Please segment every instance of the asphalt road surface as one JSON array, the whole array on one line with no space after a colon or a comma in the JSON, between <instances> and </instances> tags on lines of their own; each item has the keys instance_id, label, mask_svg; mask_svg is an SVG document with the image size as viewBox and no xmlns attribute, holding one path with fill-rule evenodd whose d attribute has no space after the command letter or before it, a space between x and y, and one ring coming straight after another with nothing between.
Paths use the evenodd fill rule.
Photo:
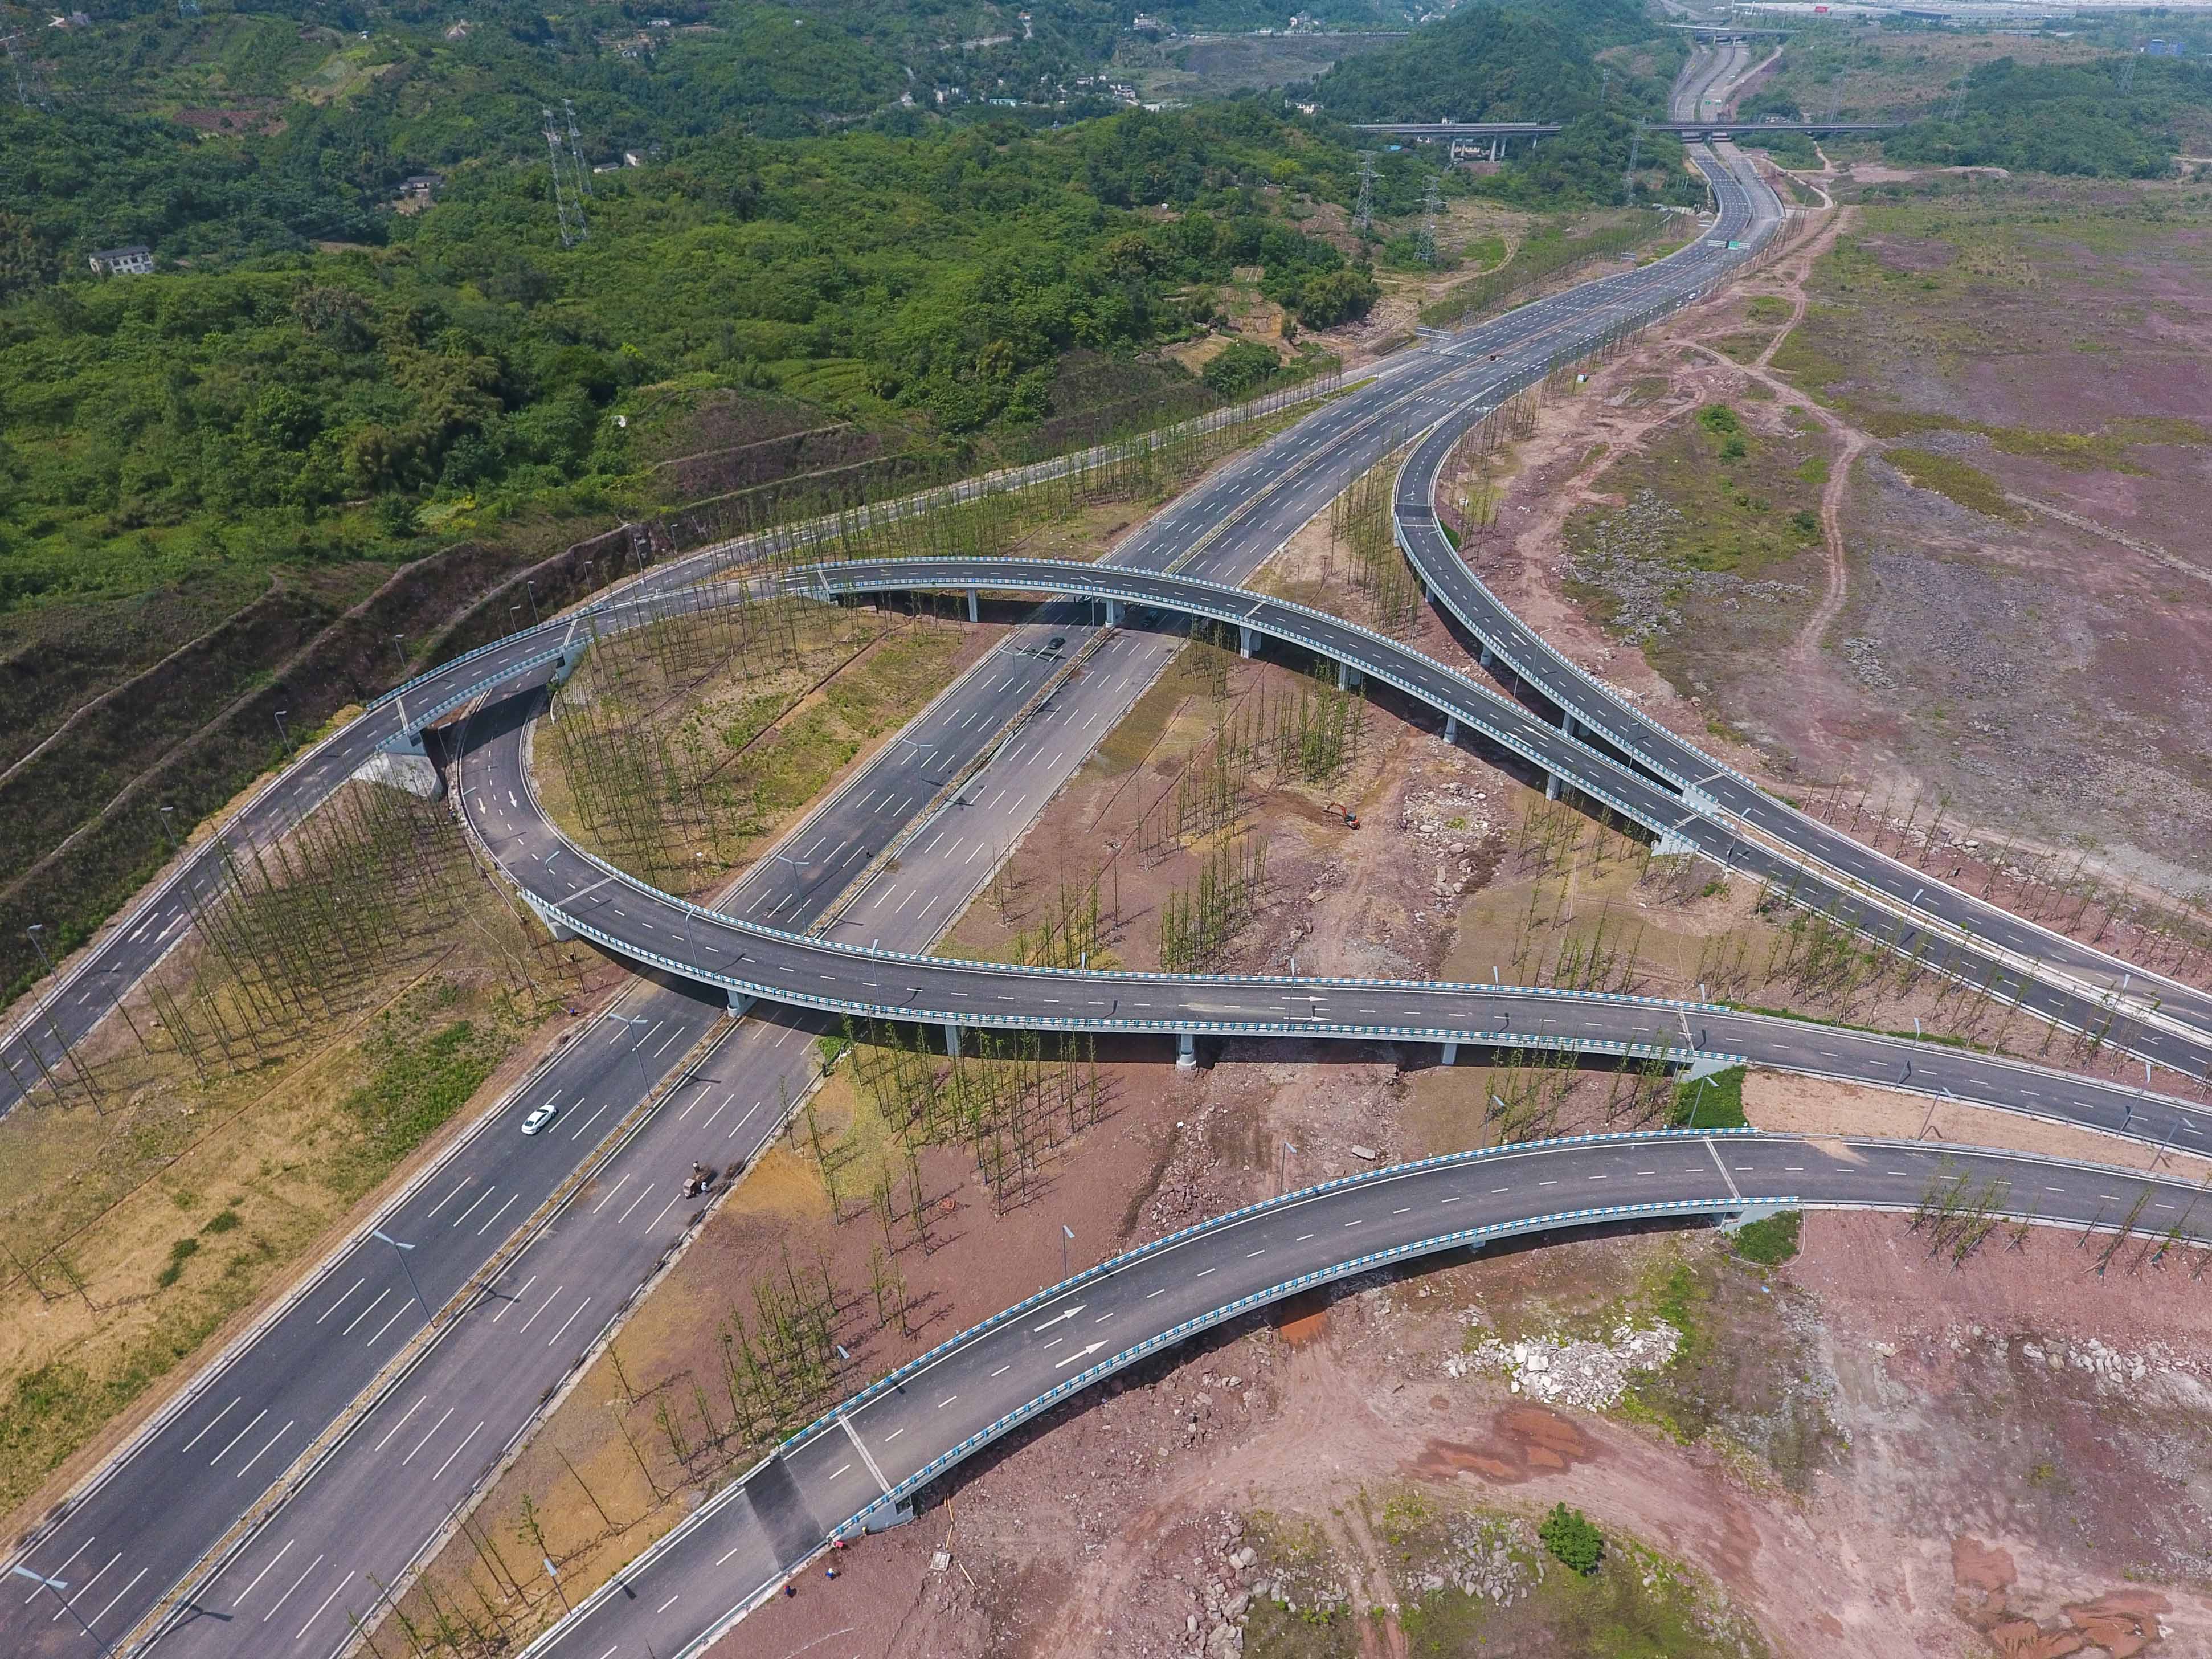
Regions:
<instances>
[{"instance_id":1,"label":"asphalt road surface","mask_svg":"<svg viewBox=\"0 0 2212 1659\"><path fill-rule=\"evenodd\" d=\"M1934 1185L1963 1178L1999 1212L2063 1225L2111 1227L2129 1212L2149 1249L2162 1237L2212 1237L2212 1208L2193 1186L2089 1166L1917 1143L1731 1133L1603 1137L1504 1148L1375 1172L1219 1218L1097 1268L969 1331L846 1402L712 1501L528 1650L532 1659L679 1659L697 1652L841 1532L855 1530L871 1509L889 1509L986 1445L1117 1370L1200 1330L1317 1284L1430 1254L1544 1231L1654 1224L1781 1207L1913 1209ZM837 1587L817 1581L805 1593L836 1596Z\"/></svg>"}]
</instances>

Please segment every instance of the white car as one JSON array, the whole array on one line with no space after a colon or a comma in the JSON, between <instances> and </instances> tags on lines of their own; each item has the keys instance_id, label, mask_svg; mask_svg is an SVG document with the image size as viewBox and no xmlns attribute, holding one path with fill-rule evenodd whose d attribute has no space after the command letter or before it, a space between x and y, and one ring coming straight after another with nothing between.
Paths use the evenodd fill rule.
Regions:
<instances>
[{"instance_id":1,"label":"white car","mask_svg":"<svg viewBox=\"0 0 2212 1659\"><path fill-rule=\"evenodd\" d=\"M532 1110L521 1124L521 1133L526 1135L535 1135L554 1119L559 1108L550 1101Z\"/></svg>"}]
</instances>

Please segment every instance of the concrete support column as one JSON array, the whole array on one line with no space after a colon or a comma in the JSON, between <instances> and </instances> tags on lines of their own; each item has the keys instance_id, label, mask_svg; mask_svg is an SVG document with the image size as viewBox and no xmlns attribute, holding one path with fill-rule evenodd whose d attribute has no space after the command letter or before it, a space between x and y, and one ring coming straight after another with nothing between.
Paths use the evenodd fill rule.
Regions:
<instances>
[{"instance_id":1,"label":"concrete support column","mask_svg":"<svg viewBox=\"0 0 2212 1659\"><path fill-rule=\"evenodd\" d=\"M977 590L971 588L967 591L968 617L972 623L980 621L979 606L979 597Z\"/></svg>"},{"instance_id":2,"label":"concrete support column","mask_svg":"<svg viewBox=\"0 0 2212 1659\"><path fill-rule=\"evenodd\" d=\"M1492 659L1492 653L1487 643L1480 644L1478 655L1480 665L1486 669L1491 665Z\"/></svg>"},{"instance_id":3,"label":"concrete support column","mask_svg":"<svg viewBox=\"0 0 2212 1659\"><path fill-rule=\"evenodd\" d=\"M1571 712L1563 711L1563 729L1565 735L1571 738L1579 738L1580 734L1577 720Z\"/></svg>"},{"instance_id":4,"label":"concrete support column","mask_svg":"<svg viewBox=\"0 0 2212 1659\"><path fill-rule=\"evenodd\" d=\"M1348 690L1358 687L1363 682L1362 672L1340 660L1337 665L1340 690Z\"/></svg>"},{"instance_id":5,"label":"concrete support column","mask_svg":"<svg viewBox=\"0 0 2212 1659\"><path fill-rule=\"evenodd\" d=\"M1240 657L1248 659L1253 655L1255 639L1255 630L1248 626L1240 624L1238 629L1240 649Z\"/></svg>"},{"instance_id":6,"label":"concrete support column","mask_svg":"<svg viewBox=\"0 0 2212 1659\"><path fill-rule=\"evenodd\" d=\"M1559 781L1556 774L1547 773L1547 799L1555 800L1559 799L1560 788Z\"/></svg>"},{"instance_id":7,"label":"concrete support column","mask_svg":"<svg viewBox=\"0 0 2212 1659\"><path fill-rule=\"evenodd\" d=\"M948 1022L943 1028L947 1054L951 1057L959 1058L961 1052L959 1027Z\"/></svg>"},{"instance_id":8,"label":"concrete support column","mask_svg":"<svg viewBox=\"0 0 2212 1659\"><path fill-rule=\"evenodd\" d=\"M728 1007L733 1016L741 1017L749 1012L756 1000L751 994L732 990L727 993Z\"/></svg>"},{"instance_id":9,"label":"concrete support column","mask_svg":"<svg viewBox=\"0 0 2212 1659\"><path fill-rule=\"evenodd\" d=\"M577 939L577 933L533 896L525 893L525 902L547 928L554 939L558 942L568 942Z\"/></svg>"},{"instance_id":10,"label":"concrete support column","mask_svg":"<svg viewBox=\"0 0 2212 1659\"><path fill-rule=\"evenodd\" d=\"M1449 1067L1455 1064L1458 1044L1455 1041L1449 1041L1442 1043L1442 1066Z\"/></svg>"},{"instance_id":11,"label":"concrete support column","mask_svg":"<svg viewBox=\"0 0 2212 1659\"><path fill-rule=\"evenodd\" d=\"M1458 723L1455 717L1448 715L1444 731L1444 740L1449 744L1456 744L1458 737Z\"/></svg>"},{"instance_id":12,"label":"concrete support column","mask_svg":"<svg viewBox=\"0 0 2212 1659\"><path fill-rule=\"evenodd\" d=\"M1196 1069L1194 1035L1188 1031L1178 1031L1176 1035L1177 1054L1176 1066L1179 1072L1191 1072Z\"/></svg>"},{"instance_id":13,"label":"concrete support column","mask_svg":"<svg viewBox=\"0 0 2212 1659\"><path fill-rule=\"evenodd\" d=\"M1119 627L1123 625L1126 617L1126 606L1124 601L1109 598L1104 601L1105 607L1106 624L1109 627Z\"/></svg>"}]
</instances>

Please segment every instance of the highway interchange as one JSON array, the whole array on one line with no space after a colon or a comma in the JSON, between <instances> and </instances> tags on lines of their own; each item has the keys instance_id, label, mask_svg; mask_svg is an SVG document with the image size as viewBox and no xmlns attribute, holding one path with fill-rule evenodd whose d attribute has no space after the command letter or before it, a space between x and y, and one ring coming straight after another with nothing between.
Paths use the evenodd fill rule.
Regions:
<instances>
[{"instance_id":1,"label":"highway interchange","mask_svg":"<svg viewBox=\"0 0 2212 1659\"><path fill-rule=\"evenodd\" d=\"M418 1247L410 1259L427 1302L459 1302L431 1343L392 1249L366 1235L214 1369L36 1543L33 1565L76 1576L74 1595L108 1638L141 1626L180 1582L193 1590L162 1646L220 1653L332 1651L408 1562L690 1224L694 1206L671 1201L674 1181L694 1158L726 1169L776 1127L775 1102L812 1074L805 1015L750 1019L731 1029L619 1145L600 1145L653 1082L716 1031L723 1012L691 973L641 983L611 1015L587 1026L376 1224ZM766 860L722 908L791 931L780 938L639 893L638 927L610 929L618 882L580 899L560 860L578 859L527 806L524 725L563 623L510 640L383 704L305 762L236 834L273 834L330 793L367 755L406 734L405 708L462 697L477 705L457 742L462 799L472 825L532 894L623 943L625 954L708 961L711 951L784 952L783 978L738 981L788 1006L854 1006L792 983L823 947L797 938L799 922L866 870L907 811L979 752L991 762L840 919L839 938L909 952L927 945L1008 843L1173 654L1176 637L1121 629L1015 732L1001 730L1058 670L1045 640L1076 626L1072 606L1018 629ZM1449 345L1414 354L1202 485L1114 551L1115 564L1231 582L1249 572L1359 471L1448 412L1480 407L1614 321L1709 278L1728 223L1677 259L1519 311ZM1174 981L1169 1011L1108 1010L1104 1023L1164 1030L1261 1022L1305 1035L1384 1006L1333 998L1393 995L1417 1012L1402 1028L1443 1040L1629 1043L1675 1055L1750 1052L1760 1026L1722 1009L1491 994L1465 987L1327 987L1291 1022L1286 981ZM1815 1054L1803 1068L1936 1087L2160 1139L2194 1132L2177 1104L2028 1067L1779 1022ZM976 969L938 965L930 1009L951 1023L998 1024L999 1012L960 1003L1021 998L1008 1023L1097 1023L1098 986L983 988ZM110 937L111 954L81 1001L85 1018L174 939L157 896ZM196 1571L276 1474L343 1427L275 1518ZM0 1604L0 1643L27 1654L82 1650L59 1613L28 1601ZM547 1205L591 1147L604 1162L517 1250L508 1235ZM527 1140L506 1132L518 1114L549 1097L563 1108L553 1133ZM871 1006L909 1018L926 1000L903 978Z\"/></svg>"}]
</instances>

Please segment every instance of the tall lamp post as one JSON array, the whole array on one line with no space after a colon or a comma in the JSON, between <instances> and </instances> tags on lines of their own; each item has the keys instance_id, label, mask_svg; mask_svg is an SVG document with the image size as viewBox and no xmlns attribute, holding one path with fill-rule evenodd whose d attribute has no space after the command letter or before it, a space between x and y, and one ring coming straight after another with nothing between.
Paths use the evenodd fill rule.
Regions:
<instances>
[{"instance_id":1,"label":"tall lamp post","mask_svg":"<svg viewBox=\"0 0 2212 1659\"><path fill-rule=\"evenodd\" d=\"M372 1236L392 1247L397 1254L416 1298L424 1312L427 1319L434 1322L434 1316L413 1274L407 1255L416 1248L414 1244L399 1241L380 1230L372 1228Z\"/></svg>"},{"instance_id":2,"label":"tall lamp post","mask_svg":"<svg viewBox=\"0 0 2212 1659\"><path fill-rule=\"evenodd\" d=\"M103 1657L111 1651L108 1646L78 1612L65 1593L68 1588L66 1582L45 1577L21 1565L13 1565L9 1569L9 1574L28 1579L49 1590L94 1643L98 1651Z\"/></svg>"}]
</instances>

